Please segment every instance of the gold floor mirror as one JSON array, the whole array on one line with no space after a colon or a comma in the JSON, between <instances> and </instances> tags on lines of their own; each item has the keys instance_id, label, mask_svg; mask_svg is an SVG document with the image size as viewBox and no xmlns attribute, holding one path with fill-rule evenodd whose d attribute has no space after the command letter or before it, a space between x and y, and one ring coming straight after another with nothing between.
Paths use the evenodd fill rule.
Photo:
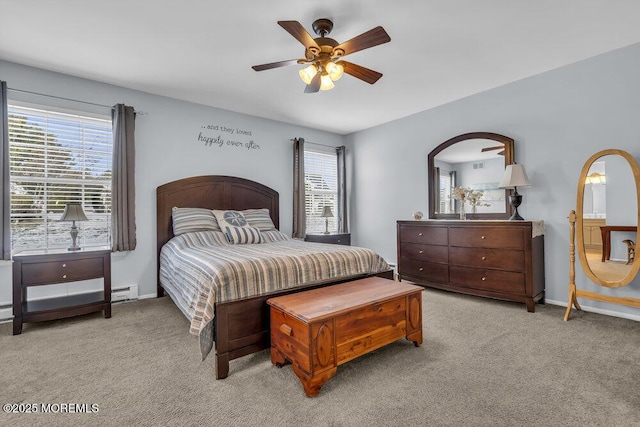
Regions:
<instances>
[{"instance_id":1,"label":"gold floor mirror","mask_svg":"<svg viewBox=\"0 0 640 427\"><path fill-rule=\"evenodd\" d=\"M582 169L578 185L576 210L569 213L570 233L570 251L569 298L564 320L568 321L572 307L582 310L576 298L581 298L636 307L640 308L640 299L636 298L607 295L596 292L577 289L575 282L575 256L576 248L583 269L587 277L598 285L609 288L618 288L629 284L636 276L640 267L640 262L635 257L635 246L638 241L637 225L640 219L640 170L635 159L626 151L615 149L608 149L596 153L588 159Z\"/></svg>"}]
</instances>

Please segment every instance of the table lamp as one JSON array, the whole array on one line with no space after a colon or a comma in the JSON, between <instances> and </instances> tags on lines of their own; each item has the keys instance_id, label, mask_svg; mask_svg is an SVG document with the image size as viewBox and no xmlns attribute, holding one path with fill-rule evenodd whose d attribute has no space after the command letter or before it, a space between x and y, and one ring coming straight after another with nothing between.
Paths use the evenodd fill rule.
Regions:
<instances>
[{"instance_id":1,"label":"table lamp","mask_svg":"<svg viewBox=\"0 0 640 427\"><path fill-rule=\"evenodd\" d=\"M324 206L322 215L320 216L325 218L325 230L324 234L330 234L329 230L328 229L328 219L334 216L330 206Z\"/></svg>"},{"instance_id":2,"label":"table lamp","mask_svg":"<svg viewBox=\"0 0 640 427\"><path fill-rule=\"evenodd\" d=\"M498 188L513 189L514 193L510 197L510 203L514 209L514 213L508 220L525 220L519 214L517 210L522 201L522 195L518 194L517 187L529 187L530 184L523 165L519 164L506 165L504 174Z\"/></svg>"},{"instance_id":3,"label":"table lamp","mask_svg":"<svg viewBox=\"0 0 640 427\"><path fill-rule=\"evenodd\" d=\"M80 203L71 202L66 204L65 209L60 221L72 221L72 225L70 233L72 238L72 246L68 248L68 251L77 251L81 249L81 247L77 246L76 241L78 233L77 227L75 223L77 221L87 221L88 219L84 212Z\"/></svg>"}]
</instances>

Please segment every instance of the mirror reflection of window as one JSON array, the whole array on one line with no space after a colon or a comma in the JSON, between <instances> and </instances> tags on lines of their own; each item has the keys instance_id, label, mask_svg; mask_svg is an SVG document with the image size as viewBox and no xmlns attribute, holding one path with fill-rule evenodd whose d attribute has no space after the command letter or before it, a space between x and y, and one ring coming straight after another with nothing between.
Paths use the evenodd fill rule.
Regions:
<instances>
[{"instance_id":1,"label":"mirror reflection of window","mask_svg":"<svg viewBox=\"0 0 640 427\"><path fill-rule=\"evenodd\" d=\"M452 190L455 186L455 172L440 169L440 180L439 184L440 194L439 213L454 213L454 201L451 196Z\"/></svg>"}]
</instances>

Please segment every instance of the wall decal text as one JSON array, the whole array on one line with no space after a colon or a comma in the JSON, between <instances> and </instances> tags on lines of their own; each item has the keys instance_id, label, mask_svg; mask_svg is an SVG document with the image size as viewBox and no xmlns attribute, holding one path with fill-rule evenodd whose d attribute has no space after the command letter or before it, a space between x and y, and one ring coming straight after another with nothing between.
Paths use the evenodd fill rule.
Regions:
<instances>
[{"instance_id":1,"label":"wall decal text","mask_svg":"<svg viewBox=\"0 0 640 427\"><path fill-rule=\"evenodd\" d=\"M253 132L250 130L242 129L235 127L230 127L222 125L214 125L210 124L201 126L201 130L198 135L197 141L205 144L205 146L222 148L223 147L229 147L250 150L258 150L262 148L253 139Z\"/></svg>"}]
</instances>

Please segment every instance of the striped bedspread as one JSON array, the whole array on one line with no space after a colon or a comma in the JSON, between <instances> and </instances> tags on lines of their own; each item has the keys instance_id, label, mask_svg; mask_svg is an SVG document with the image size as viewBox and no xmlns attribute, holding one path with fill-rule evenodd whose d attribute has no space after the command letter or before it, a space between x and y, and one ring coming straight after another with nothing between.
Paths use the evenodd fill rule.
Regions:
<instances>
[{"instance_id":1,"label":"striped bedspread","mask_svg":"<svg viewBox=\"0 0 640 427\"><path fill-rule=\"evenodd\" d=\"M201 348L203 344L202 334L210 334L215 303L231 301L270 293L274 291L301 286L330 279L354 276L388 270L389 266L379 255L368 249L356 247L306 242L292 239L277 231L262 232L263 240L267 243L234 245L228 243L223 233L219 231L203 231L183 234L172 239L162 247L160 258L160 283L191 323L190 333L201 336Z\"/></svg>"}]
</instances>

